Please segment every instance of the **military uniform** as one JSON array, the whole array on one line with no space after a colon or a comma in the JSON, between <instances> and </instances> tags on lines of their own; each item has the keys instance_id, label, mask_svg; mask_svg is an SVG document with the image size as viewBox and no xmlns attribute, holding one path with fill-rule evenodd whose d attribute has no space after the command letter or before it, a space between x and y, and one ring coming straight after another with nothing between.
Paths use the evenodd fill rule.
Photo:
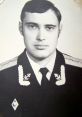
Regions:
<instances>
[{"instance_id":1,"label":"military uniform","mask_svg":"<svg viewBox=\"0 0 82 117\"><path fill-rule=\"evenodd\" d=\"M70 78L71 76L71 74L67 73L70 71L67 71L68 66L65 65L65 63L63 55L57 50L57 54L55 63L53 71L49 82L46 87L41 87L36 79L35 75L30 64L28 59L26 55L26 49L22 54L15 59L15 61L11 61L5 64L4 67L2 64L0 75L0 113L1 113L0 117L65 117L73 115L75 112L76 114L78 113L79 115L81 105L80 102L80 93L78 92L77 85L75 86L76 81L75 80ZM60 77L63 75L64 75L64 79ZM78 108L78 112L76 113L76 111ZM59 84L57 82L58 80ZM65 69L65 73L64 71ZM74 87L73 85L74 83Z\"/></svg>"}]
</instances>

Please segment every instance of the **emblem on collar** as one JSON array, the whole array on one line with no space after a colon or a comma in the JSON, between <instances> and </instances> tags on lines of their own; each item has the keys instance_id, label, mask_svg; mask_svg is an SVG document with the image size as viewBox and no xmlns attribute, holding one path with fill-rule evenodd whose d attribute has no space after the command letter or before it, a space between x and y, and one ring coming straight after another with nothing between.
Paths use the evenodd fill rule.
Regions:
<instances>
[{"instance_id":1,"label":"emblem on collar","mask_svg":"<svg viewBox=\"0 0 82 117\"><path fill-rule=\"evenodd\" d=\"M30 79L31 73L28 73L28 74L24 76L23 68L22 65L19 65L18 68L18 72L19 84L23 86L29 86L30 84L29 77Z\"/></svg>"},{"instance_id":2,"label":"emblem on collar","mask_svg":"<svg viewBox=\"0 0 82 117\"><path fill-rule=\"evenodd\" d=\"M56 73L54 73L54 75L57 81L56 80L56 85L59 86L64 85L66 82L65 73L65 69L64 65L61 65L60 71L60 75Z\"/></svg>"},{"instance_id":3,"label":"emblem on collar","mask_svg":"<svg viewBox=\"0 0 82 117\"><path fill-rule=\"evenodd\" d=\"M23 79L25 80L23 81L28 81L31 75L31 73L27 73L29 74L25 75Z\"/></svg>"}]
</instances>

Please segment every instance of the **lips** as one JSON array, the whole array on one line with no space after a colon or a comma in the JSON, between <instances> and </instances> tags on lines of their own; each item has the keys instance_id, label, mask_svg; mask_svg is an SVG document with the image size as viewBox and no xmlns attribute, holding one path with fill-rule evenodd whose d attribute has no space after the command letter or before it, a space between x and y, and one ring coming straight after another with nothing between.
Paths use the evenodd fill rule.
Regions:
<instances>
[{"instance_id":1,"label":"lips","mask_svg":"<svg viewBox=\"0 0 82 117\"><path fill-rule=\"evenodd\" d=\"M43 50L47 48L49 46L47 45L41 45L37 44L36 46L35 44L35 48L39 50Z\"/></svg>"}]
</instances>

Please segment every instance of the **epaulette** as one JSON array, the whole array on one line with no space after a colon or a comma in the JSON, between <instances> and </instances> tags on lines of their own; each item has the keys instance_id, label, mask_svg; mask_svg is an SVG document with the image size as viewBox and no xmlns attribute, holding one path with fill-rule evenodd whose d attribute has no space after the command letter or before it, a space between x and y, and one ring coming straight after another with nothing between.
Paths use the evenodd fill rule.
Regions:
<instances>
[{"instance_id":1,"label":"epaulette","mask_svg":"<svg viewBox=\"0 0 82 117\"><path fill-rule=\"evenodd\" d=\"M7 61L0 64L0 71L2 71L3 70L14 66L17 65L17 58L19 57L16 57L12 59Z\"/></svg>"},{"instance_id":2,"label":"epaulette","mask_svg":"<svg viewBox=\"0 0 82 117\"><path fill-rule=\"evenodd\" d=\"M67 54L63 53L64 59L65 57L65 62L66 64L78 67L82 68L82 59L79 59L74 57Z\"/></svg>"},{"instance_id":3,"label":"epaulette","mask_svg":"<svg viewBox=\"0 0 82 117\"><path fill-rule=\"evenodd\" d=\"M78 67L82 68L82 59L79 59L71 56L67 54L63 53L64 59L65 57L65 62L66 64ZM7 61L0 64L0 71L2 71L3 70L14 66L17 65L17 61L18 57L16 57L12 59Z\"/></svg>"}]
</instances>

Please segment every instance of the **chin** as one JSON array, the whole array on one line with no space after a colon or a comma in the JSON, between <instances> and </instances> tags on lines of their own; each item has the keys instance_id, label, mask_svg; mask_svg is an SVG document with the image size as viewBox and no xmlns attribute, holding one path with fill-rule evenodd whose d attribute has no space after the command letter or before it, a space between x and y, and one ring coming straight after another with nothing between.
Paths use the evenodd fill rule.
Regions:
<instances>
[{"instance_id":1,"label":"chin","mask_svg":"<svg viewBox=\"0 0 82 117\"><path fill-rule=\"evenodd\" d=\"M34 59L39 61L43 60L47 58L47 56L42 56L44 55L40 56L42 55L38 56L39 55L35 56L32 58L36 58Z\"/></svg>"}]
</instances>

